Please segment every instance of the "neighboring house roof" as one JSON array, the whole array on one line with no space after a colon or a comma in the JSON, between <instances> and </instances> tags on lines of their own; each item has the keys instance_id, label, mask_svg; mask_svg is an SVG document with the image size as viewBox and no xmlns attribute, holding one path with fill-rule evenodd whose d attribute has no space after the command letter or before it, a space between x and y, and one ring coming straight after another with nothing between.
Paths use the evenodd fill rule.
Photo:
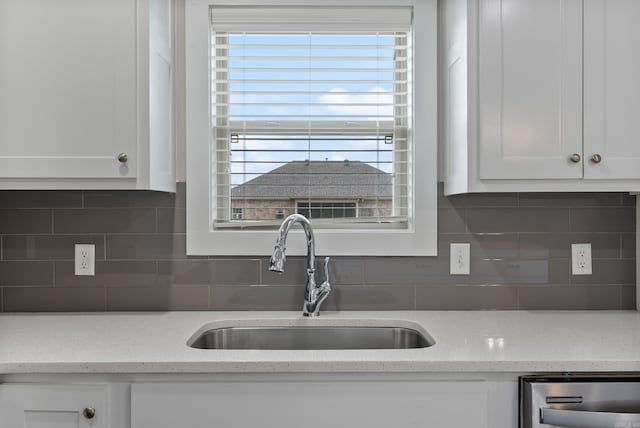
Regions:
<instances>
[{"instance_id":1,"label":"neighboring house roof","mask_svg":"<svg viewBox=\"0 0 640 428\"><path fill-rule=\"evenodd\" d=\"M392 175L382 171L368 164L358 161L293 161L231 189L231 199L294 199L303 198L326 199L336 198L367 199L375 198L382 199L392 199Z\"/></svg>"}]
</instances>

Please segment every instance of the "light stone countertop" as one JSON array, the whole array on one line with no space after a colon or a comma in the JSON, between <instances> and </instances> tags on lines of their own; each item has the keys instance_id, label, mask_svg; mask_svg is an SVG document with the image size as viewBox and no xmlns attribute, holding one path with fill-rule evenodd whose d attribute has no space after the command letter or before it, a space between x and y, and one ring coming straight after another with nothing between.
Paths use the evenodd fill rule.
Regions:
<instances>
[{"instance_id":1,"label":"light stone countertop","mask_svg":"<svg viewBox=\"0 0 640 428\"><path fill-rule=\"evenodd\" d=\"M257 373L292 372L489 372L640 371L640 313L631 311L381 311L377 312L325 312L318 319L305 319L297 312L202 312L55 314L5 314L0 316L0 374L64 373ZM427 332L437 342L434 346L422 349L394 350L308 350L300 351L210 350L192 349L185 344L196 332L213 326L314 324L321 325L391 324L414 327Z\"/></svg>"}]
</instances>

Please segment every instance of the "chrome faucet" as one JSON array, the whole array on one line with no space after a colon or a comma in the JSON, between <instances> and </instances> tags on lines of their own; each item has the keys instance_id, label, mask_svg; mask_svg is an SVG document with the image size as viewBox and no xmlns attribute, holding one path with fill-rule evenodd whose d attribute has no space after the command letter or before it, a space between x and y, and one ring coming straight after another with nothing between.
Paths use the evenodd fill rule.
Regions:
<instances>
[{"instance_id":1,"label":"chrome faucet","mask_svg":"<svg viewBox=\"0 0 640 428\"><path fill-rule=\"evenodd\" d=\"M310 317L314 317L319 316L319 312L320 306L329 294L331 290L329 279L328 266L330 258L326 256L324 263L325 281L320 285L316 285L315 278L315 239L309 220L305 217L299 214L292 214L283 221L280 227L274 251L271 257L269 270L281 273L284 272L286 243L286 239L290 229L295 223L300 223L304 230L306 236L307 250L307 278L305 288L305 300L303 306L303 316Z\"/></svg>"}]
</instances>

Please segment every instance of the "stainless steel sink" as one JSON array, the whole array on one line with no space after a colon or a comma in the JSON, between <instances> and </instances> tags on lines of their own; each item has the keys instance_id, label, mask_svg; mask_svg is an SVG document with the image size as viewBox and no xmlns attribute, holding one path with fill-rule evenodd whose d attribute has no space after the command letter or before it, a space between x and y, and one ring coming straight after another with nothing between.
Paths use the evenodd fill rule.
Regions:
<instances>
[{"instance_id":1,"label":"stainless steel sink","mask_svg":"<svg viewBox=\"0 0 640 428\"><path fill-rule=\"evenodd\" d=\"M434 345L435 341L414 329L404 327L382 326L253 326L249 327L233 327L213 328L202 333L189 340L188 345L193 348L206 349L294 350L341 350L364 349L397 349L424 348Z\"/></svg>"}]
</instances>

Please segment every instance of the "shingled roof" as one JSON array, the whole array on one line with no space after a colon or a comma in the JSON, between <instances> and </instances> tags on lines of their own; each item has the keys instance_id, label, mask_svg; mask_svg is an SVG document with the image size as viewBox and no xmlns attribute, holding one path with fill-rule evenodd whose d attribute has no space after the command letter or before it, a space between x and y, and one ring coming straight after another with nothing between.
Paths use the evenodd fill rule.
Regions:
<instances>
[{"instance_id":1,"label":"shingled roof","mask_svg":"<svg viewBox=\"0 0 640 428\"><path fill-rule=\"evenodd\" d=\"M368 164L358 161L293 161L235 187L231 191L231 199L296 199L303 198L326 199L392 199L392 175L382 171Z\"/></svg>"}]
</instances>

